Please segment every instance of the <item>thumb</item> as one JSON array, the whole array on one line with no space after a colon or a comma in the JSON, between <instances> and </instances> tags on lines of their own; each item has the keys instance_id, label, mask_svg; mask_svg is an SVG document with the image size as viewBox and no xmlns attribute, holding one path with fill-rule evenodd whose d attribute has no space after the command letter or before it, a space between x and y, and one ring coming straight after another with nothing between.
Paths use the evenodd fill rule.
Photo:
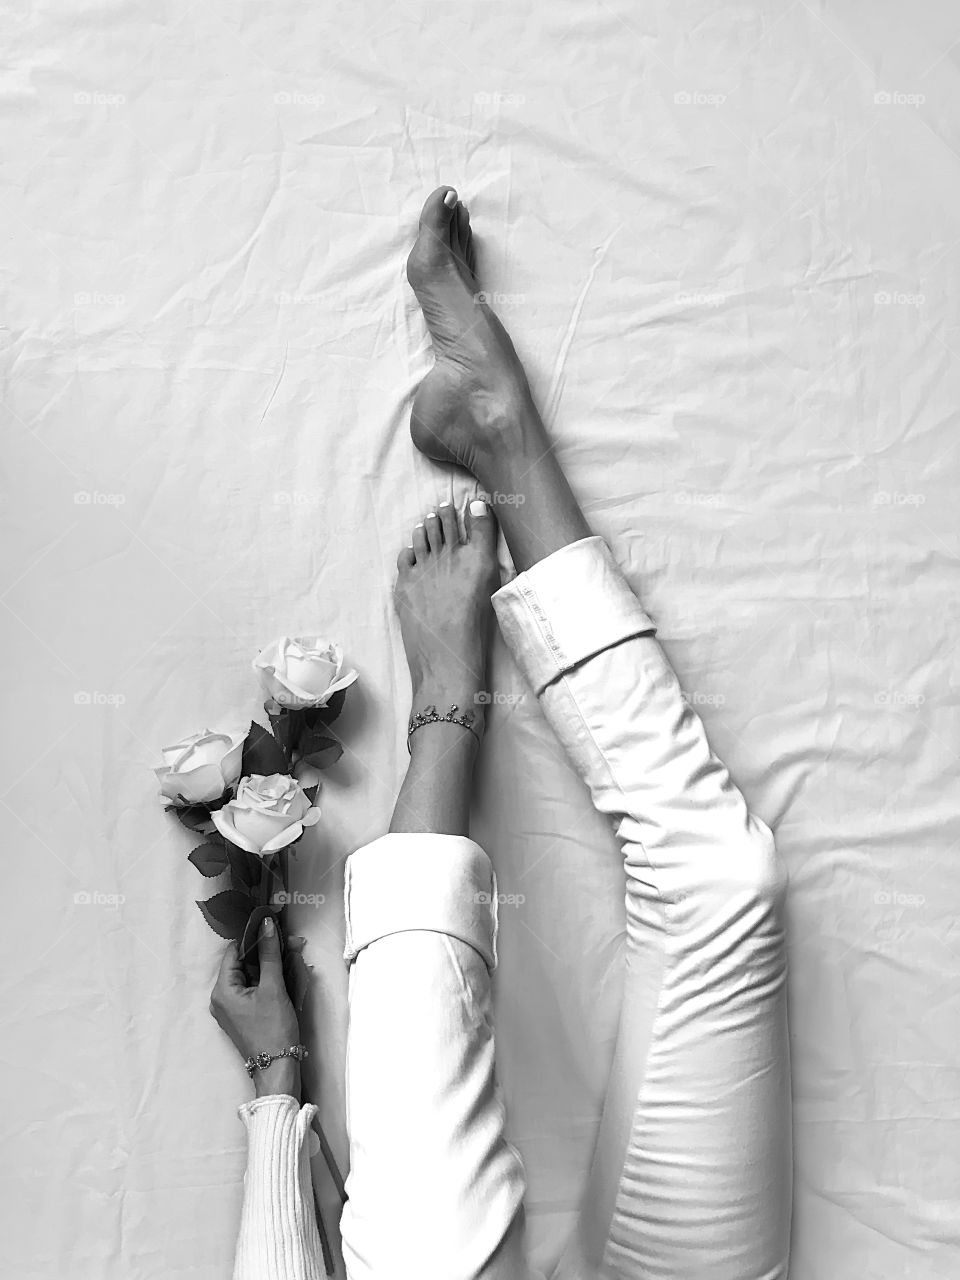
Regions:
<instances>
[{"instance_id":1,"label":"thumb","mask_svg":"<svg viewBox=\"0 0 960 1280\"><path fill-rule=\"evenodd\" d=\"M274 917L270 915L265 917L261 924L258 937L258 951L261 985L264 978L282 985L282 960L280 942Z\"/></svg>"}]
</instances>

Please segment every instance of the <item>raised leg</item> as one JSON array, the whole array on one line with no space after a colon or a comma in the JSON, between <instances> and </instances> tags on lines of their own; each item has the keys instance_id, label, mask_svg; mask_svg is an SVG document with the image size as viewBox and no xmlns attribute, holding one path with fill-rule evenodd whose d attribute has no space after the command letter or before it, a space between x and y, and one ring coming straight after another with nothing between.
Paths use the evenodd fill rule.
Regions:
<instances>
[{"instance_id":1,"label":"raised leg","mask_svg":"<svg viewBox=\"0 0 960 1280\"><path fill-rule=\"evenodd\" d=\"M496 959L496 884L488 857L467 835L471 776L478 743L474 733L456 723L428 723L411 734L411 761L388 833L348 859L345 892L350 1011L347 1062L347 1100L351 1163L342 1231L349 1280L526 1280L521 1238L524 1177L518 1155L504 1139L504 1110L495 1081L490 975ZM400 556L396 599L410 668L415 711L434 704L442 714L453 704L476 713L476 733L482 732L482 709L473 698L483 687L487 629L493 618L489 598L496 584L495 521L482 505L479 515L466 514L462 541L454 508L445 505L425 518Z\"/></svg>"},{"instance_id":2,"label":"raised leg","mask_svg":"<svg viewBox=\"0 0 960 1280\"><path fill-rule=\"evenodd\" d=\"M550 445L509 339L485 305L469 312L466 298L477 290L461 251L469 223L443 187L426 202L409 273L434 339L437 361L413 405L412 438L426 453L468 467L487 491L524 496L502 506L501 524L520 575L492 598L505 638L541 702L545 715L621 840L626 877L627 975L617 1048L580 1227L561 1264L560 1276L625 1280L781 1280L786 1275L791 1201L791 1129L783 922L784 872L769 829L748 811L744 798L709 746L702 723L687 703L646 616L603 540L592 536Z\"/></svg>"}]
</instances>

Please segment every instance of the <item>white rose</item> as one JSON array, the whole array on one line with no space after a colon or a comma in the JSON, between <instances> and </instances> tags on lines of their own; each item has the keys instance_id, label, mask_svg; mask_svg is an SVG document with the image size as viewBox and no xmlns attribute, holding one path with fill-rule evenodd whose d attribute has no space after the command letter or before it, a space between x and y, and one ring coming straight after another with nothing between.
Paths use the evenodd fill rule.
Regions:
<instances>
[{"instance_id":1,"label":"white rose","mask_svg":"<svg viewBox=\"0 0 960 1280\"><path fill-rule=\"evenodd\" d=\"M239 778L241 770L242 749L246 731L217 732L205 729L161 750L164 764L154 769L160 783L163 796L176 803L182 797L186 803L195 804L219 799L227 788L233 786Z\"/></svg>"},{"instance_id":2,"label":"white rose","mask_svg":"<svg viewBox=\"0 0 960 1280\"><path fill-rule=\"evenodd\" d=\"M253 668L259 675L262 687L268 698L280 706L301 709L326 706L333 694L350 686L358 677L356 670L343 671L343 654L340 646L316 636L282 637L262 649L253 662Z\"/></svg>"},{"instance_id":3,"label":"white rose","mask_svg":"<svg viewBox=\"0 0 960 1280\"><path fill-rule=\"evenodd\" d=\"M278 774L266 776L253 774L240 780L236 797L211 815L217 830L232 844L255 854L267 854L283 849L301 837L305 828L317 822L320 816L319 808L311 805L298 782L289 776Z\"/></svg>"}]
</instances>

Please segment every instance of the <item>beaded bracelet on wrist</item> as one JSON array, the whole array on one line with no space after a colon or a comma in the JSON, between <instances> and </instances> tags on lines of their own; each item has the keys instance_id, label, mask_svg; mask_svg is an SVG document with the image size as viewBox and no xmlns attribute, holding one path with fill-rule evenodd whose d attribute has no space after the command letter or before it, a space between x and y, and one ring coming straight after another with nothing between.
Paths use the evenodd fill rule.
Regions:
<instances>
[{"instance_id":1,"label":"beaded bracelet on wrist","mask_svg":"<svg viewBox=\"0 0 960 1280\"><path fill-rule=\"evenodd\" d=\"M409 753L410 749L410 737L418 729L430 723L455 723L468 730L476 739L479 744L480 738L474 727L476 720L476 713L468 709L460 714L458 704L452 704L447 712L443 714L439 713L433 704L426 706L422 711L412 714L408 723L407 744Z\"/></svg>"},{"instance_id":2,"label":"beaded bracelet on wrist","mask_svg":"<svg viewBox=\"0 0 960 1280\"><path fill-rule=\"evenodd\" d=\"M281 1050L273 1054L261 1052L246 1059L244 1065L251 1079L256 1070L266 1070L274 1061L286 1057L292 1058L301 1063L308 1055L308 1051L301 1043Z\"/></svg>"}]
</instances>

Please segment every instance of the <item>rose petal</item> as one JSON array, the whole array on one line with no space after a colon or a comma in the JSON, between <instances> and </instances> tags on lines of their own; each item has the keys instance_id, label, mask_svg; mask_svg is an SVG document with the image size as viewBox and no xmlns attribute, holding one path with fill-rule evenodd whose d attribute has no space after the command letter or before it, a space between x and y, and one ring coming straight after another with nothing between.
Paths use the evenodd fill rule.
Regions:
<instances>
[{"instance_id":1,"label":"rose petal","mask_svg":"<svg viewBox=\"0 0 960 1280\"><path fill-rule=\"evenodd\" d=\"M303 827L300 822L295 822L264 845L262 851L264 853L277 851L286 847L293 843L303 835Z\"/></svg>"}]
</instances>

